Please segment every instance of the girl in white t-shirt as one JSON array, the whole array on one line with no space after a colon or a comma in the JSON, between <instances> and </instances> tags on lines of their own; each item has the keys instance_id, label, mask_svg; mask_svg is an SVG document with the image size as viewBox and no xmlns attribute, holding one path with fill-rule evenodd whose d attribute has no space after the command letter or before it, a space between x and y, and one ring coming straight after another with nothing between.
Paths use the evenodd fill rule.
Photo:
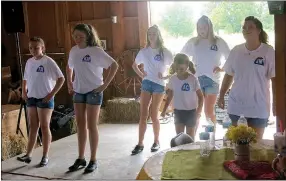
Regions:
<instances>
[{"instance_id":1,"label":"girl in white t-shirt","mask_svg":"<svg viewBox=\"0 0 286 181\"><path fill-rule=\"evenodd\" d=\"M190 39L183 48L181 52L191 56L194 63L196 67L196 75L199 81L201 89L204 95L204 108L205 116L213 121L216 121L216 117L215 115L214 108L219 91L220 83L220 75L223 70L221 69L222 65L221 61L223 56L226 60L230 51L228 46L226 42L221 38L214 35L213 26L211 20L206 16L202 16L197 23L197 32L198 36Z\"/></svg>"},{"instance_id":2,"label":"girl in white t-shirt","mask_svg":"<svg viewBox=\"0 0 286 181\"><path fill-rule=\"evenodd\" d=\"M44 41L38 37L32 37L29 42L29 50L33 57L27 60L25 67L24 76L22 86L22 98L26 101L28 109L29 127L29 137L27 149L27 153L23 156L16 159L23 162L30 163L32 158L32 153L36 140L39 128L41 126L43 149L43 156L39 165L40 166L44 166L48 164L48 154L50 145L52 139L50 129L50 122L52 114L54 107L54 97L59 90L62 86L65 80L63 75L60 69L53 59L45 55L44 56L45 48Z\"/></svg>"},{"instance_id":3,"label":"girl in white t-shirt","mask_svg":"<svg viewBox=\"0 0 286 181\"><path fill-rule=\"evenodd\" d=\"M242 32L246 42L236 46L232 49L228 58L223 68L226 73L224 77L218 101L218 106L224 109L224 96L232 84L229 96L228 105L228 114L232 121L232 124L236 126L239 118L242 114L247 120L249 126L254 128L258 135L258 139L262 139L265 127L267 126L268 119L270 115L270 80L272 80L272 85L273 93L275 93L275 51L271 46L267 44L269 38L263 28L262 24L257 18L250 16L245 19L244 24L242 28ZM273 105L275 105L275 95L273 95ZM273 107L273 113L275 117L275 107Z\"/></svg>"},{"instance_id":4,"label":"girl in white t-shirt","mask_svg":"<svg viewBox=\"0 0 286 181\"><path fill-rule=\"evenodd\" d=\"M175 57L173 67L172 65L173 73L175 70L176 74L171 77L167 85L168 90L167 93L167 99L162 112L160 116L164 117L167 109L171 102L174 96L173 103L176 133L178 134L185 131L189 135L194 139L196 129L197 121L201 114L203 103L203 94L200 87L198 80L194 75L195 73L195 69L193 63L189 59L189 58L186 54L178 53Z\"/></svg>"},{"instance_id":5,"label":"girl in white t-shirt","mask_svg":"<svg viewBox=\"0 0 286 181\"><path fill-rule=\"evenodd\" d=\"M118 63L101 48L101 42L95 30L91 25L85 24L77 24L73 31L73 37L76 44L71 50L69 54L69 58L67 68L67 80L69 93L73 95L73 99L76 119L77 123L78 147L79 155L73 165L69 167L69 171L75 171L81 166L86 166L86 161L84 155L87 136L87 127L88 129L91 153L89 165L85 168L85 172L93 172L97 167L96 155L98 144L98 122L100 110L103 98L103 92L109 85L115 75L118 68ZM103 69L107 69L110 67L109 73L104 82L103 80ZM74 81L72 78L73 73L73 69L75 73Z\"/></svg>"},{"instance_id":6,"label":"girl in white t-shirt","mask_svg":"<svg viewBox=\"0 0 286 181\"><path fill-rule=\"evenodd\" d=\"M144 149L143 143L144 135L146 130L148 114L150 109L154 133L154 142L151 148L151 151L154 152L160 148L159 141L160 121L159 123L158 114L159 108L163 99L165 88L165 81L163 78L167 72L167 68L172 64L173 60L173 56L171 52L163 46L163 40L159 28L155 25L154 25L148 29L147 34L147 44L146 48L141 49L137 55L135 61L132 66L135 72L143 79L142 83L140 99L140 110L139 133L139 139L138 143L132 151L132 156L139 153ZM137 66L141 64L145 65L143 73Z\"/></svg>"}]
</instances>

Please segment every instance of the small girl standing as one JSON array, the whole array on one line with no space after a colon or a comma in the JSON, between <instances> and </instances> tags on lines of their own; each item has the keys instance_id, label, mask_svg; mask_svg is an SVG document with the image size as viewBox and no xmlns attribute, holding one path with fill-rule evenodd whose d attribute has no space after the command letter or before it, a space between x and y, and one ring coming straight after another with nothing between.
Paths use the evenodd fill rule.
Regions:
<instances>
[{"instance_id":1,"label":"small girl standing","mask_svg":"<svg viewBox=\"0 0 286 181\"><path fill-rule=\"evenodd\" d=\"M174 114L176 134L177 133L185 132L185 128L187 134L194 138L196 129L197 120L201 114L203 103L204 98L197 78L192 74L195 74L194 64L190 61L188 56L179 52L174 59L174 63L171 68L171 74L176 73L175 75L171 76L167 85L168 90L167 93L167 99L162 112L160 116L164 117L167 109L171 102L174 96L173 106L174 108Z\"/></svg>"},{"instance_id":2,"label":"small girl standing","mask_svg":"<svg viewBox=\"0 0 286 181\"><path fill-rule=\"evenodd\" d=\"M30 39L29 46L29 50L33 57L27 60L25 68L24 76L22 86L22 98L26 101L28 109L29 127L29 138L28 143L27 152L24 156L16 158L23 162L30 163L33 149L36 141L38 130L41 125L43 148L43 156L39 166L44 166L48 164L48 153L52 138L50 130L50 122L52 114L54 107L54 97L59 90L62 86L65 80L63 74L58 66L54 60L48 56L44 55L45 49L44 41L38 37L34 37Z\"/></svg>"}]
</instances>

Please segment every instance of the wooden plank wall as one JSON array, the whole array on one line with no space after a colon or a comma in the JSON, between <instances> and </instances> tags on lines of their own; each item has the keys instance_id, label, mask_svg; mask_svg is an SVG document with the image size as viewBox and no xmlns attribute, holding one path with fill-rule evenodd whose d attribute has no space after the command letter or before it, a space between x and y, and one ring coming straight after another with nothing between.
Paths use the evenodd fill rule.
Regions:
<instances>
[{"instance_id":1,"label":"wooden plank wall","mask_svg":"<svg viewBox=\"0 0 286 181\"><path fill-rule=\"evenodd\" d=\"M69 52L74 43L71 36L73 27L78 23L86 23L91 24L94 26L102 40L106 40L107 44L107 48L106 52L110 55L115 58L121 54L125 50L139 48L144 44L146 31L148 27L148 19L147 2L142 2L100 1L94 2L88 1L84 2L80 1L61 1L57 2L53 1L48 1L44 2L23 2L24 15L26 32L20 35L21 54L23 54L22 58L26 60L30 57L28 47L28 43L29 37L35 36L39 36L43 38L45 42L48 56L53 57L64 73L67 62ZM68 96L66 83L56 97L56 104L72 104L71 96ZM116 96L116 91L112 85L105 92L104 101ZM3 43L13 47L16 41L11 37L2 34L2 38L9 39ZM111 16L117 16L117 24L112 23ZM11 54L15 57L15 50L11 50ZM103 76L107 76L108 71L105 71Z\"/></svg>"},{"instance_id":2,"label":"wooden plank wall","mask_svg":"<svg viewBox=\"0 0 286 181\"><path fill-rule=\"evenodd\" d=\"M286 127L286 33L285 35L286 29L286 14L282 14L284 15L276 15L274 16L275 24L275 46L276 54L275 52L276 60L276 91L277 101L276 105L277 113L277 120L278 124L281 120L283 122L284 130Z\"/></svg>"}]
</instances>

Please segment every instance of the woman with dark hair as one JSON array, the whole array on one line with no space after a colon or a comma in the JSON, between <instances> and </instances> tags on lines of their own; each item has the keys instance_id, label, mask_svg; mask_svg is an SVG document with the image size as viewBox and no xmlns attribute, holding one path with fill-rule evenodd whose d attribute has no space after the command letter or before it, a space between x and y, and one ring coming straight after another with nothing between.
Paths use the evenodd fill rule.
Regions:
<instances>
[{"instance_id":1,"label":"woman with dark hair","mask_svg":"<svg viewBox=\"0 0 286 181\"><path fill-rule=\"evenodd\" d=\"M81 166L86 166L86 161L84 155L87 137L87 131L89 134L89 138L91 154L89 165L85 168L85 172L92 172L97 168L96 151L97 151L99 135L97 126L99 117L100 109L103 98L103 92L108 86L115 75L118 68L117 62L104 51L101 46L101 42L95 30L91 25L83 24L77 24L73 31L73 38L76 44L70 51L68 63L66 71L67 71L67 75L68 91L73 97L75 113L77 123L78 149L79 155L74 164L68 169L71 171L75 171ZM103 79L103 68L106 69L110 67L110 71L104 82ZM74 82L72 82L73 70L75 70L75 75Z\"/></svg>"},{"instance_id":2,"label":"woman with dark hair","mask_svg":"<svg viewBox=\"0 0 286 181\"><path fill-rule=\"evenodd\" d=\"M246 42L236 46L232 49L228 58L223 68L226 73L224 77L218 100L218 106L223 109L225 104L224 100L224 96L232 84L228 102L228 113L233 125L236 126L239 118L242 114L246 118L249 126L256 130L258 139L262 139L265 127L267 126L268 119L270 115L270 80L272 80L273 98L273 106L275 105L275 51L271 46L267 44L269 38L263 28L262 24L257 18L250 16L245 19L244 24L242 28L242 32ZM275 107L273 107L273 114L275 115Z\"/></svg>"},{"instance_id":3,"label":"woman with dark hair","mask_svg":"<svg viewBox=\"0 0 286 181\"><path fill-rule=\"evenodd\" d=\"M155 25L148 29L147 34L147 43L146 48L141 49L136 57L135 61L132 66L135 72L143 79L142 84L140 99L140 110L139 133L139 140L137 144L132 152L132 156L139 153L144 149L143 143L144 137L147 125L147 120L151 101L152 99L151 110L151 117L153 126L154 136L154 142L151 148L152 152L156 151L160 148L159 141L160 121L159 123L158 114L159 108L163 99L164 94L165 90L165 84L164 76L167 72L167 68L171 65L173 61L173 57L171 52L165 48L163 44L163 40L159 28ZM144 72L141 72L137 65L144 64Z\"/></svg>"},{"instance_id":4,"label":"woman with dark hair","mask_svg":"<svg viewBox=\"0 0 286 181\"><path fill-rule=\"evenodd\" d=\"M183 48L181 52L186 54L191 57L196 67L196 75L199 81L201 89L204 95L204 110L206 118L210 118L214 122L217 120L215 115L214 108L219 91L221 76L222 68L221 61L222 57L227 58L230 50L227 44L223 39L219 37L214 35L213 25L210 19L206 16L202 16L197 23L197 37L191 38L186 44Z\"/></svg>"}]
</instances>

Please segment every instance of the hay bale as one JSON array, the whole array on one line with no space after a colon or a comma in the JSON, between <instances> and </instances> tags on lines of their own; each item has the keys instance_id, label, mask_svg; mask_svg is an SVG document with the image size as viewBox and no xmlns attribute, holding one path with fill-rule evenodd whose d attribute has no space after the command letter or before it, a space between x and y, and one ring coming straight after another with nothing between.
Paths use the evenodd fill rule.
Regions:
<instances>
[{"instance_id":1,"label":"hay bale","mask_svg":"<svg viewBox=\"0 0 286 181\"><path fill-rule=\"evenodd\" d=\"M2 143L1 148L2 146L2 154L1 159L2 161L16 156L25 152L26 152L27 146L27 141L19 134L13 134L13 135L8 133L4 131L2 131Z\"/></svg>"},{"instance_id":2,"label":"hay bale","mask_svg":"<svg viewBox=\"0 0 286 181\"><path fill-rule=\"evenodd\" d=\"M140 104L137 100L128 98L115 98L115 99L107 101L106 110L106 119L108 123L138 123L140 118Z\"/></svg>"}]
</instances>

